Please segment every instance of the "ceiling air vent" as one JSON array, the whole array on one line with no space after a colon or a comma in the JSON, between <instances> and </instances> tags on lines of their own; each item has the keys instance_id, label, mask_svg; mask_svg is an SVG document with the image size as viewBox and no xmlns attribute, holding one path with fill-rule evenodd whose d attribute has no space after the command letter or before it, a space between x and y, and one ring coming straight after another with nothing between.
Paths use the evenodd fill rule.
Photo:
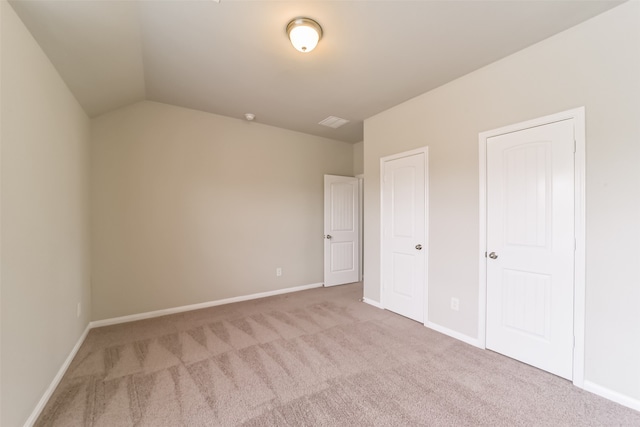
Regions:
<instances>
[{"instance_id":1,"label":"ceiling air vent","mask_svg":"<svg viewBox=\"0 0 640 427\"><path fill-rule=\"evenodd\" d=\"M340 127L349 122L349 120L333 116L330 116L318 123L321 125L336 129Z\"/></svg>"}]
</instances>

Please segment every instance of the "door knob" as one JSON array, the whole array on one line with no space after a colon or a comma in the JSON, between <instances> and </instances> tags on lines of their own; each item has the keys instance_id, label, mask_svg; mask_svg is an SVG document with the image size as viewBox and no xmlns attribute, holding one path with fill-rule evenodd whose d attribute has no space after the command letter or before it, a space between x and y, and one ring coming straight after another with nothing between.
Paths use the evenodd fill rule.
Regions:
<instances>
[{"instance_id":1,"label":"door knob","mask_svg":"<svg viewBox=\"0 0 640 427\"><path fill-rule=\"evenodd\" d=\"M498 257L498 256L495 252L491 252L489 255L489 258L493 259L497 259Z\"/></svg>"},{"instance_id":2,"label":"door knob","mask_svg":"<svg viewBox=\"0 0 640 427\"><path fill-rule=\"evenodd\" d=\"M422 245L421 244L417 244L415 247L415 249L420 250L422 249Z\"/></svg>"},{"instance_id":3,"label":"door knob","mask_svg":"<svg viewBox=\"0 0 640 427\"><path fill-rule=\"evenodd\" d=\"M332 236L330 235L326 235L325 238L328 239L332 239Z\"/></svg>"}]
</instances>

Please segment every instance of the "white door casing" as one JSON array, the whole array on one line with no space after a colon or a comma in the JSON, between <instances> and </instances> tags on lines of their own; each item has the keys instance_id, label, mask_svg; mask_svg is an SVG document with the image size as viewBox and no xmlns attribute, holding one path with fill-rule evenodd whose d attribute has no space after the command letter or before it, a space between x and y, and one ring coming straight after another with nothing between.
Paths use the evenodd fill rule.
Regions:
<instances>
[{"instance_id":1,"label":"white door casing","mask_svg":"<svg viewBox=\"0 0 640 427\"><path fill-rule=\"evenodd\" d=\"M427 227L427 178L428 150L425 148L387 157L381 159L381 301L383 307L409 318L424 323L426 319L427 271L428 248Z\"/></svg>"},{"instance_id":2,"label":"white door casing","mask_svg":"<svg viewBox=\"0 0 640 427\"><path fill-rule=\"evenodd\" d=\"M360 274L359 235L360 231L359 220L359 182L358 178L330 175L324 175L324 286L329 286L357 282Z\"/></svg>"},{"instance_id":3,"label":"white door casing","mask_svg":"<svg viewBox=\"0 0 640 427\"><path fill-rule=\"evenodd\" d=\"M359 209L359 268L358 281L364 281L363 277L364 265L363 261L364 259L364 246L363 242L364 232L364 223L363 219L364 207L364 174L360 174L355 176L357 177L359 184L359 201L358 203Z\"/></svg>"},{"instance_id":4,"label":"white door casing","mask_svg":"<svg viewBox=\"0 0 640 427\"><path fill-rule=\"evenodd\" d=\"M584 109L578 109L481 134L481 173L485 174L481 184L481 304L485 301L484 319L480 319L486 347L568 379L581 386L583 379L584 277L583 188Z\"/></svg>"}]
</instances>

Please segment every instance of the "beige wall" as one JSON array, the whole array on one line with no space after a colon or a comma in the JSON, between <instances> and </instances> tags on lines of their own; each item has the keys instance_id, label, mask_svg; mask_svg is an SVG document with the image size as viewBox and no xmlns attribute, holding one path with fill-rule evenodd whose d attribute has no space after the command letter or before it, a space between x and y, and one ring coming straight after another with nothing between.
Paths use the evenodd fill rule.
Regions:
<instances>
[{"instance_id":1,"label":"beige wall","mask_svg":"<svg viewBox=\"0 0 640 427\"><path fill-rule=\"evenodd\" d=\"M359 175L364 174L364 142L362 141L353 145L353 175Z\"/></svg>"},{"instance_id":2,"label":"beige wall","mask_svg":"<svg viewBox=\"0 0 640 427\"><path fill-rule=\"evenodd\" d=\"M92 251L93 319L102 319L323 282L323 174L351 175L353 167L353 148L351 144L321 138L245 121L152 102L142 102L92 120L91 158L92 182ZM283 268L283 275L277 279L275 272L277 267Z\"/></svg>"},{"instance_id":3,"label":"beige wall","mask_svg":"<svg viewBox=\"0 0 640 427\"><path fill-rule=\"evenodd\" d=\"M34 409L88 324L90 299L88 245L88 159L89 120L9 4L2 0L2 41L1 108L2 112L1 205L1 271L2 299L1 303L2 347L1 362L2 426L21 426ZM76 316L76 303L82 303L84 311L80 317Z\"/></svg>"},{"instance_id":4,"label":"beige wall","mask_svg":"<svg viewBox=\"0 0 640 427\"><path fill-rule=\"evenodd\" d=\"M2 372L2 321L3 316L2 313L2 260L2 209L1 210L2 202L2 193L1 189L2 183L2 169L1 165L2 141L3 136L2 133L2 104L0 106L0 423L2 423L3 417L3 393L1 384L3 379ZM1 104L2 88L2 82L3 36L4 9L7 7L6 0L0 0L0 104Z\"/></svg>"},{"instance_id":5,"label":"beige wall","mask_svg":"<svg viewBox=\"0 0 640 427\"><path fill-rule=\"evenodd\" d=\"M429 146L430 208L429 321L476 339L478 324L478 185L478 132L582 106L586 106L587 148L587 244L586 379L628 397L640 399L640 192L640 2L632 1L556 36L371 118L365 121L365 261L365 297L378 301L380 296L379 259L379 158L422 146ZM448 309L451 296L460 297L460 312Z\"/></svg>"}]
</instances>

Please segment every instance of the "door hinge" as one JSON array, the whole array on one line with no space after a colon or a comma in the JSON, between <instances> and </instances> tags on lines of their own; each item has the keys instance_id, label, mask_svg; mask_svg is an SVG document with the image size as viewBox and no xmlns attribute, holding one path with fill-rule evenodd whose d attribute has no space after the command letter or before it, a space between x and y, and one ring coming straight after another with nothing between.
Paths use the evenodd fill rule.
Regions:
<instances>
[{"instance_id":1,"label":"door hinge","mask_svg":"<svg viewBox=\"0 0 640 427\"><path fill-rule=\"evenodd\" d=\"M577 151L577 142L574 138L574 153L578 152Z\"/></svg>"}]
</instances>

